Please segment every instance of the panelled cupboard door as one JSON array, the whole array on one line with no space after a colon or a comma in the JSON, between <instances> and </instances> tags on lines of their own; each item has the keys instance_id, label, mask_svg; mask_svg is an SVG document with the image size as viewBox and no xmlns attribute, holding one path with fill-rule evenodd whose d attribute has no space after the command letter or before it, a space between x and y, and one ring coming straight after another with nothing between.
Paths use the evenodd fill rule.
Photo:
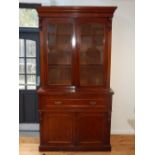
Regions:
<instances>
[{"instance_id":1,"label":"panelled cupboard door","mask_svg":"<svg viewBox=\"0 0 155 155\"><path fill-rule=\"evenodd\" d=\"M43 145L61 146L71 146L73 145L74 131L74 116L72 113L58 112L47 112L42 115L43 118L41 120L41 131L44 131L41 136L43 139L42 138Z\"/></svg>"},{"instance_id":2,"label":"panelled cupboard door","mask_svg":"<svg viewBox=\"0 0 155 155\"><path fill-rule=\"evenodd\" d=\"M72 83L72 54L74 49L73 48L72 42L73 36L73 23L71 20L65 19L67 20L61 19L54 19L50 20L50 19L46 21L46 37L47 43L46 41L47 63L47 84L50 85L71 85Z\"/></svg>"},{"instance_id":3,"label":"panelled cupboard door","mask_svg":"<svg viewBox=\"0 0 155 155\"><path fill-rule=\"evenodd\" d=\"M78 47L79 45L79 61L80 81L80 86L103 86L105 83L104 79L105 73L105 60L106 48L105 43L106 35L105 31L106 25L106 21L105 21L102 19L86 19L84 20L80 19L78 20L77 21L78 25L77 27L79 42Z\"/></svg>"},{"instance_id":4,"label":"panelled cupboard door","mask_svg":"<svg viewBox=\"0 0 155 155\"><path fill-rule=\"evenodd\" d=\"M100 146L104 146L104 143L105 145L107 140L106 136L108 132L108 126L106 126L110 123L107 124L108 119L107 118L107 114L105 113L79 113L77 116L77 131L78 145L81 146Z\"/></svg>"}]
</instances>

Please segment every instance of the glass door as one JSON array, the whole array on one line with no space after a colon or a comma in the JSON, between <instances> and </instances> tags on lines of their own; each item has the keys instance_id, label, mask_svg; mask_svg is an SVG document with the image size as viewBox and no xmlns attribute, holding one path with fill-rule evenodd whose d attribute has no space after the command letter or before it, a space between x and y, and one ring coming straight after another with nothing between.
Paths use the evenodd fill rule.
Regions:
<instances>
[{"instance_id":1,"label":"glass door","mask_svg":"<svg viewBox=\"0 0 155 155\"><path fill-rule=\"evenodd\" d=\"M83 22L79 24L79 36L80 40L79 53L80 61L79 59L80 67L80 85L83 86L99 86L104 84L104 80L103 76L104 72L104 48L105 33L104 28L104 23L90 22Z\"/></svg>"},{"instance_id":2,"label":"glass door","mask_svg":"<svg viewBox=\"0 0 155 155\"><path fill-rule=\"evenodd\" d=\"M37 80L40 74L39 65L39 31L38 29L30 28L20 28L19 35L19 122L22 123L38 123L39 119L38 114L38 102L37 93L36 91L38 85L39 87L39 80Z\"/></svg>"},{"instance_id":3,"label":"glass door","mask_svg":"<svg viewBox=\"0 0 155 155\"><path fill-rule=\"evenodd\" d=\"M48 85L71 85L72 83L72 49L73 51L72 45L73 29L73 25L72 23L64 22L57 22L53 21L55 22L48 22L47 27L47 48L48 58L47 63L48 69L48 73L47 77Z\"/></svg>"}]
</instances>

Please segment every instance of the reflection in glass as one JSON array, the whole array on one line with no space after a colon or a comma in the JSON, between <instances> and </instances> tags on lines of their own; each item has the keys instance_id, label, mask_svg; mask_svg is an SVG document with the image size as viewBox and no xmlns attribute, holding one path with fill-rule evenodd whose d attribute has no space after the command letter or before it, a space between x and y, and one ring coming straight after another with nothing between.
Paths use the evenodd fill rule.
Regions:
<instances>
[{"instance_id":1,"label":"reflection in glass","mask_svg":"<svg viewBox=\"0 0 155 155\"><path fill-rule=\"evenodd\" d=\"M26 69L27 73L33 74L36 73L36 59L26 59Z\"/></svg>"},{"instance_id":2,"label":"reflection in glass","mask_svg":"<svg viewBox=\"0 0 155 155\"><path fill-rule=\"evenodd\" d=\"M76 43L76 39L74 35L72 38L72 47L75 47Z\"/></svg>"},{"instance_id":3,"label":"reflection in glass","mask_svg":"<svg viewBox=\"0 0 155 155\"><path fill-rule=\"evenodd\" d=\"M19 75L19 84L25 84L25 76L23 75Z\"/></svg>"},{"instance_id":4,"label":"reflection in glass","mask_svg":"<svg viewBox=\"0 0 155 155\"><path fill-rule=\"evenodd\" d=\"M33 84L31 85L36 84L36 75L27 75L27 84Z\"/></svg>"},{"instance_id":5,"label":"reflection in glass","mask_svg":"<svg viewBox=\"0 0 155 155\"><path fill-rule=\"evenodd\" d=\"M19 57L24 57L25 53L24 52L24 47L25 49L24 44L24 39L19 39Z\"/></svg>"},{"instance_id":6,"label":"reflection in glass","mask_svg":"<svg viewBox=\"0 0 155 155\"><path fill-rule=\"evenodd\" d=\"M25 59L21 58L19 60L19 73L23 74L24 72L25 74L25 65L24 60Z\"/></svg>"},{"instance_id":7,"label":"reflection in glass","mask_svg":"<svg viewBox=\"0 0 155 155\"><path fill-rule=\"evenodd\" d=\"M26 40L26 56L29 57L36 57L36 42L32 40Z\"/></svg>"}]
</instances>

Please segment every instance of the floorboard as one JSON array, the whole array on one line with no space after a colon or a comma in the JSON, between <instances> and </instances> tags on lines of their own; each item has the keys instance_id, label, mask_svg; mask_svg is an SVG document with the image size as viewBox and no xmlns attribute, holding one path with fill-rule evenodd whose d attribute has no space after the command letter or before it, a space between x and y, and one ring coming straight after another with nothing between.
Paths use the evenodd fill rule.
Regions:
<instances>
[{"instance_id":1,"label":"floorboard","mask_svg":"<svg viewBox=\"0 0 155 155\"><path fill-rule=\"evenodd\" d=\"M112 135L111 137L112 151L110 152L73 152L57 151L51 152L39 152L38 149L39 143L39 139L38 137L34 137L20 136L19 142L20 150L19 148L20 154L21 155L134 155L135 153L135 136L133 135Z\"/></svg>"}]
</instances>

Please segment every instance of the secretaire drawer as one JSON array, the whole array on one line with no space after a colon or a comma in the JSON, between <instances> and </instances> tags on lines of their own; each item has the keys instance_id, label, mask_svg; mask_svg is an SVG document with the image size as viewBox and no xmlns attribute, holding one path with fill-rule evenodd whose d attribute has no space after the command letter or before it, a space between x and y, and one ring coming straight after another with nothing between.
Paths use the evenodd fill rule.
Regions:
<instances>
[{"instance_id":1,"label":"secretaire drawer","mask_svg":"<svg viewBox=\"0 0 155 155\"><path fill-rule=\"evenodd\" d=\"M43 105L41 106L47 109L56 108L77 108L92 107L99 107L109 109L111 107L111 103L109 99L108 98L102 99L60 99L46 98Z\"/></svg>"}]
</instances>

